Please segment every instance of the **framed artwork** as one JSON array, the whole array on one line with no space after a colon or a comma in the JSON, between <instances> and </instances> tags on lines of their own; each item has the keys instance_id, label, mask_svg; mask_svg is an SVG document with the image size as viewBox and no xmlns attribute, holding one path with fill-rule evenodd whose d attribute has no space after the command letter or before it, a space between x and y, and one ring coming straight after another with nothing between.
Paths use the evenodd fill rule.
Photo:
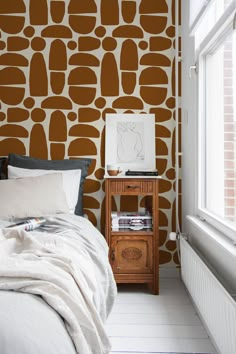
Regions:
<instances>
[{"instance_id":1,"label":"framed artwork","mask_svg":"<svg viewBox=\"0 0 236 354\"><path fill-rule=\"evenodd\" d=\"M155 169L155 114L106 114L106 123L105 146L105 165L118 165L123 172L129 170L151 170Z\"/></svg>"}]
</instances>

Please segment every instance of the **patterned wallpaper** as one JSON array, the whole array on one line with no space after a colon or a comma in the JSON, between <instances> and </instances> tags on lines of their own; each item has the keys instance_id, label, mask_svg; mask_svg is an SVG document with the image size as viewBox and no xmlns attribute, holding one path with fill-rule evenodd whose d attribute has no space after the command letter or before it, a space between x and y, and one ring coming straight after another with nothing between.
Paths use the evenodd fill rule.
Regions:
<instances>
[{"instance_id":1,"label":"patterned wallpaper","mask_svg":"<svg viewBox=\"0 0 236 354\"><path fill-rule=\"evenodd\" d=\"M100 228L104 229L104 175L105 117L106 113L154 113L156 122L156 165L161 175L159 203L160 207L160 264L178 263L175 243L167 240L168 231L175 230L175 112L175 50L175 0L9 0L0 2L0 70L0 156L6 156L11 152L46 159L56 159L89 157L93 160L85 186L84 204L86 213L91 221ZM139 201L133 199L132 204L136 205ZM121 205L127 204L122 200Z\"/></svg>"}]
</instances>

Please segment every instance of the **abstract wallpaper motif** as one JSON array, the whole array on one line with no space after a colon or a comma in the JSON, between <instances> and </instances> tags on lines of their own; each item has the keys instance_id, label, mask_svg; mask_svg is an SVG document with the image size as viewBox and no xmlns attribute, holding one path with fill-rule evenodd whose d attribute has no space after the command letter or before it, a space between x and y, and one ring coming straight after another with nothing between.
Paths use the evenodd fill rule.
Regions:
<instances>
[{"instance_id":1,"label":"abstract wallpaper motif","mask_svg":"<svg viewBox=\"0 0 236 354\"><path fill-rule=\"evenodd\" d=\"M167 238L168 232L175 229L175 104L175 50L175 0L169 0L7 0L0 3L0 156L7 156L9 152L24 154L43 159L55 159L91 157L93 161L85 185L84 205L86 214L95 225L104 229L104 181L105 113L154 113L156 120L156 164L161 176L159 201L160 211L160 263L178 262L175 244ZM140 202L134 198L130 203L131 208ZM120 204L125 209L127 205L124 197Z\"/></svg>"}]
</instances>

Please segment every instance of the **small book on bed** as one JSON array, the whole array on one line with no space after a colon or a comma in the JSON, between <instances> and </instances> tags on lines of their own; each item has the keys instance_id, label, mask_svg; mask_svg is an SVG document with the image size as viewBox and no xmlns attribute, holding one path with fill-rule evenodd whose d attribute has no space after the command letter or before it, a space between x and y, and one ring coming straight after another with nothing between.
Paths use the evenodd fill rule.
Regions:
<instances>
[{"instance_id":1,"label":"small book on bed","mask_svg":"<svg viewBox=\"0 0 236 354\"><path fill-rule=\"evenodd\" d=\"M46 220L45 218L41 217L36 217L38 218L33 218L23 221L7 226L7 228L11 228L24 230L27 231L31 231L39 227L44 224L45 224Z\"/></svg>"}]
</instances>

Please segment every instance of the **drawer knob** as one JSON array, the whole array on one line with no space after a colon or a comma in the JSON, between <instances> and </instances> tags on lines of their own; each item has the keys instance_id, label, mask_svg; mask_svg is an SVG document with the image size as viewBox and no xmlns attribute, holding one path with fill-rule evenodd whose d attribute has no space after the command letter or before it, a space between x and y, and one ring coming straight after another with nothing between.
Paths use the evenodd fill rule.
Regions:
<instances>
[{"instance_id":1,"label":"drawer knob","mask_svg":"<svg viewBox=\"0 0 236 354\"><path fill-rule=\"evenodd\" d=\"M140 187L137 185L128 185L127 188L131 189L135 189Z\"/></svg>"}]
</instances>

